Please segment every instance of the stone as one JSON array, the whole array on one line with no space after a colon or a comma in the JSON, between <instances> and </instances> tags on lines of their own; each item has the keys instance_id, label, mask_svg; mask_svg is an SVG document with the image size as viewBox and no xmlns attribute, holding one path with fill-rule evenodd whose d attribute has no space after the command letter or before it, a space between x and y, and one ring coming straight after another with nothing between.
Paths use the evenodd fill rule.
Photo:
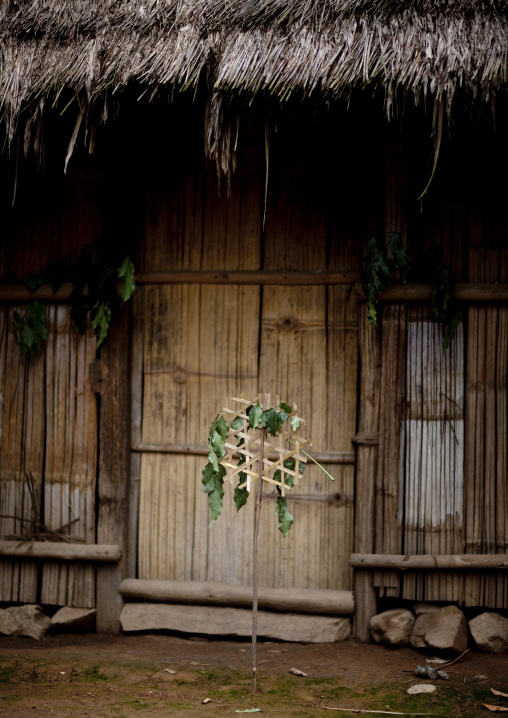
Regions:
<instances>
[{"instance_id":1,"label":"stone","mask_svg":"<svg viewBox=\"0 0 508 718\"><path fill-rule=\"evenodd\" d=\"M410 695L416 695L436 692L436 686L428 684L416 684L407 689L407 693Z\"/></svg>"},{"instance_id":2,"label":"stone","mask_svg":"<svg viewBox=\"0 0 508 718\"><path fill-rule=\"evenodd\" d=\"M434 604L423 602L416 602L411 605L412 613L417 617L425 613L433 612L439 610L439 607Z\"/></svg>"},{"instance_id":3,"label":"stone","mask_svg":"<svg viewBox=\"0 0 508 718\"><path fill-rule=\"evenodd\" d=\"M495 612L486 612L481 614L469 621L469 627L473 638L480 650L487 652L500 653L508 650L508 619Z\"/></svg>"},{"instance_id":4,"label":"stone","mask_svg":"<svg viewBox=\"0 0 508 718\"><path fill-rule=\"evenodd\" d=\"M46 635L51 623L51 619L43 613L42 608L37 605L28 604L23 606L0 609L0 632L7 635L28 636L37 639L41 639Z\"/></svg>"},{"instance_id":5,"label":"stone","mask_svg":"<svg viewBox=\"0 0 508 718\"><path fill-rule=\"evenodd\" d=\"M92 627L96 613L96 609L89 609L65 606L58 610L51 619L51 627L53 630L70 629L76 629L82 631L88 630Z\"/></svg>"},{"instance_id":6,"label":"stone","mask_svg":"<svg viewBox=\"0 0 508 718\"><path fill-rule=\"evenodd\" d=\"M369 628L370 634L373 640L378 643L385 643L391 645L404 645L408 644L415 621L414 615L407 609L391 609L372 617L369 623Z\"/></svg>"},{"instance_id":7,"label":"stone","mask_svg":"<svg viewBox=\"0 0 508 718\"><path fill-rule=\"evenodd\" d=\"M442 651L452 651L460 653L466 650L468 641L468 624L464 615L456 606L451 605L435 611L422 614L416 620L410 638L411 645L415 648L429 648Z\"/></svg>"},{"instance_id":8,"label":"stone","mask_svg":"<svg viewBox=\"0 0 508 718\"><path fill-rule=\"evenodd\" d=\"M159 630L218 636L235 636L245 638L252 636L252 611L247 609L194 605L126 602L119 617L123 631L152 631ZM328 643L346 640L351 636L351 627L349 619L340 617L319 615L278 613L258 610L258 623L257 634L259 638L308 643Z\"/></svg>"}]
</instances>

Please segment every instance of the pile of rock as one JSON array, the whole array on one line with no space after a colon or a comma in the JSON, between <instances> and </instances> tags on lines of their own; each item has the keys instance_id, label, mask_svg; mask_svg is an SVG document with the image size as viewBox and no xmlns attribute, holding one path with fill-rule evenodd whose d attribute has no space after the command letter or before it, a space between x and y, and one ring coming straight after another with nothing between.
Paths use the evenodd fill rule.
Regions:
<instances>
[{"instance_id":1,"label":"pile of rock","mask_svg":"<svg viewBox=\"0 0 508 718\"><path fill-rule=\"evenodd\" d=\"M413 608L414 612L404 608L388 610L373 617L369 623L370 635L375 642L396 646L411 644L415 648L447 652L451 651L460 653L467 649L471 636L478 649L489 652L502 652L508 650L508 619L495 612L484 612L468 622L460 609L452 605L441 608L425 604L416 604Z\"/></svg>"},{"instance_id":2,"label":"pile of rock","mask_svg":"<svg viewBox=\"0 0 508 718\"><path fill-rule=\"evenodd\" d=\"M87 630L92 626L96 613L96 609L86 609L70 607L64 607L60 609L50 618L45 614L40 606L29 604L0 610L0 634L31 637L37 639L43 638L49 631L56 632L67 630Z\"/></svg>"}]
</instances>

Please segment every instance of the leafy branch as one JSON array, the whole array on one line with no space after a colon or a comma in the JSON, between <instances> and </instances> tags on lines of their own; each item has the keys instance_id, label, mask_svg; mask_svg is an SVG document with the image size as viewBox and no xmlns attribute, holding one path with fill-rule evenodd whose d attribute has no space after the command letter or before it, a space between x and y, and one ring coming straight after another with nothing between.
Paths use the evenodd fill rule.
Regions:
<instances>
[{"instance_id":1,"label":"leafy branch","mask_svg":"<svg viewBox=\"0 0 508 718\"><path fill-rule=\"evenodd\" d=\"M71 282L73 286L70 299L72 321L80 333L84 332L89 317L97 339L97 349L103 344L107 337L110 325L124 303L130 299L135 289L134 266L129 256L124 256L116 243L105 243L97 241L84 247L73 262L69 257L56 264L49 264L45 275L31 275L27 283L29 290L34 291L44 284L50 284L55 293L64 282ZM19 347L22 361L28 356L31 366L48 337L48 330L45 306L38 300L28 300L21 310L13 313L15 339Z\"/></svg>"},{"instance_id":2,"label":"leafy branch","mask_svg":"<svg viewBox=\"0 0 508 718\"><path fill-rule=\"evenodd\" d=\"M432 249L431 256L431 274L432 278L431 301L431 305L432 311L436 320L442 323L445 331L443 343L443 351L448 348L453 335L457 328L461 320L461 314L457 303L453 297L455 286L449 270L444 264L442 250L439 245L435 245Z\"/></svg>"},{"instance_id":3,"label":"leafy branch","mask_svg":"<svg viewBox=\"0 0 508 718\"><path fill-rule=\"evenodd\" d=\"M363 257L362 287L367 298L368 316L369 323L374 327L377 323L377 305L381 294L385 292L392 281L393 274L398 270L402 283L406 285L409 266L409 258L402 244L401 236L397 233L391 233L387 243L374 237L369 242Z\"/></svg>"},{"instance_id":4,"label":"leafy branch","mask_svg":"<svg viewBox=\"0 0 508 718\"><path fill-rule=\"evenodd\" d=\"M400 235L392 232L387 243L374 237L369 242L363 257L362 286L367 299L368 315L368 321L374 327L377 323L377 307L380 295L386 291L392 282L395 272L399 273L400 280L406 287L410 261L402 243ZM453 335L461 320L461 314L457 304L453 297L454 291L454 283L450 272L444 263L442 251L440 245L436 245L432 248L430 257L431 307L435 319L443 324L445 329L443 345L443 351L448 348Z\"/></svg>"}]
</instances>

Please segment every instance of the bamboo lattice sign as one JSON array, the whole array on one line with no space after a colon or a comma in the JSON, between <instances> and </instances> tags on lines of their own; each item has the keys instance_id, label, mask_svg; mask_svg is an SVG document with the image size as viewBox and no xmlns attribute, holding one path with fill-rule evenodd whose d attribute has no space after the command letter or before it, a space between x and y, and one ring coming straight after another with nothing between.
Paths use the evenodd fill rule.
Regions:
<instances>
[{"instance_id":1,"label":"bamboo lattice sign","mask_svg":"<svg viewBox=\"0 0 508 718\"><path fill-rule=\"evenodd\" d=\"M306 457L300 454L300 450L311 444L310 439L304 439L298 435L298 428L306 423L298 416L296 403L287 417L290 421L289 428L285 429L281 426L275 429L273 440L264 440L259 430L251 428L251 417L246 413L247 407L263 407L260 396L257 403L241 398L232 397L229 401L241 405L236 408L224 407L223 411L230 417L229 435L232 441L226 441L225 447L228 451L221 462L227 471L225 479L231 480L238 475L246 475L245 479L238 485L238 489L250 491L251 480L259 478L277 487L284 498L287 489L297 485L300 473L300 463L307 463ZM264 406L270 410L270 395L265 395ZM276 396L275 406L279 407L279 400ZM273 461L268 455L276 455ZM233 463L235 454L239 459ZM266 426L269 432L271 427ZM294 464L294 468L289 468Z\"/></svg>"},{"instance_id":2,"label":"bamboo lattice sign","mask_svg":"<svg viewBox=\"0 0 508 718\"><path fill-rule=\"evenodd\" d=\"M298 429L306 423L298 416L296 404L290 405L280 401L277 396L272 407L270 395L258 396L257 400L249 401L241 395L227 400L222 413L218 415L210 427L208 463L204 468L202 477L203 491L208 494L211 524L215 521L222 511L225 479L231 481L238 476L238 482L234 490L234 501L237 511L247 502L252 481L259 479L275 487L278 493L276 511L279 521L279 529L286 537L294 520L287 507L286 491L297 485L308 456L302 449L311 444L310 440L299 435Z\"/></svg>"}]
</instances>

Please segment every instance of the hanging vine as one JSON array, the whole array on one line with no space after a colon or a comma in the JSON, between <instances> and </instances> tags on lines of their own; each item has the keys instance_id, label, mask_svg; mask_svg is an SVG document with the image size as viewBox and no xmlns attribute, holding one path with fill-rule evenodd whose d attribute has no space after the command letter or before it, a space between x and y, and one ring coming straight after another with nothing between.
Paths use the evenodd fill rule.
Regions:
<instances>
[{"instance_id":1,"label":"hanging vine","mask_svg":"<svg viewBox=\"0 0 508 718\"><path fill-rule=\"evenodd\" d=\"M397 273L405 288L408 280L410 262L409 257L404 249L400 235L392 232L387 242L374 237L369 242L363 257L362 286L367 299L368 315L368 322L375 327L378 318L377 309L379 298L393 282ZM443 324L444 328L443 350L447 349L456 330L461 320L461 315L457 303L453 298L454 290L454 285L449 269L444 265L442 250L439 245L433 245L430 254L429 268L431 287L431 306L433 314L436 320Z\"/></svg>"},{"instance_id":2,"label":"hanging vine","mask_svg":"<svg viewBox=\"0 0 508 718\"><path fill-rule=\"evenodd\" d=\"M125 255L115 242L106 243L100 240L91 244L85 245L75 259L68 257L56 264L49 264L44 275L30 275L27 285L32 292L45 284L50 284L55 293L65 281L73 285L70 298L70 312L71 320L79 332L83 334L89 317L97 339L97 350L107 338L111 323L125 302L131 298L135 290L134 265L130 257ZM19 348L22 362L27 358L33 364L38 353L48 339L48 330L45 305L40 300L27 300L21 310L13 313L14 336Z\"/></svg>"}]
</instances>

